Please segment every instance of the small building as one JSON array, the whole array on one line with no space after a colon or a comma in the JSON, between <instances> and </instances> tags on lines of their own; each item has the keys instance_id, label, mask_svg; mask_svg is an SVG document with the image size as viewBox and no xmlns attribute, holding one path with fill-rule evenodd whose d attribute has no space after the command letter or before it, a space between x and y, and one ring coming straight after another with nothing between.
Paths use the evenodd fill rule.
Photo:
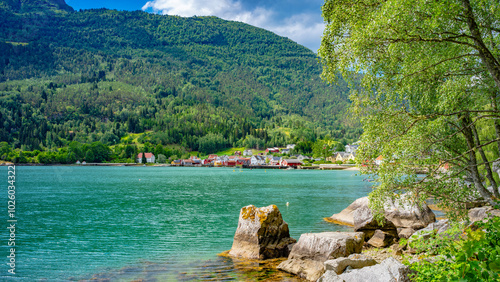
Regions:
<instances>
[{"instance_id":1,"label":"small building","mask_svg":"<svg viewBox=\"0 0 500 282\"><path fill-rule=\"evenodd\" d=\"M351 144L349 144L345 146L345 152L348 153L352 153L356 152L357 148L358 150L359 145Z\"/></svg>"},{"instance_id":2,"label":"small building","mask_svg":"<svg viewBox=\"0 0 500 282\"><path fill-rule=\"evenodd\" d=\"M238 150L239 151L235 151L234 154L236 156L241 156L242 154L242 152Z\"/></svg>"},{"instance_id":3,"label":"small building","mask_svg":"<svg viewBox=\"0 0 500 282\"><path fill-rule=\"evenodd\" d=\"M379 156L375 159L375 164L379 166L382 164L383 160L383 156L381 155Z\"/></svg>"},{"instance_id":4,"label":"small building","mask_svg":"<svg viewBox=\"0 0 500 282\"><path fill-rule=\"evenodd\" d=\"M258 155L256 155L251 157L250 162L251 165L266 165L266 158L264 156Z\"/></svg>"},{"instance_id":5,"label":"small building","mask_svg":"<svg viewBox=\"0 0 500 282\"><path fill-rule=\"evenodd\" d=\"M250 163L251 158L238 158L236 162L236 165L249 165Z\"/></svg>"},{"instance_id":6,"label":"small building","mask_svg":"<svg viewBox=\"0 0 500 282\"><path fill-rule=\"evenodd\" d=\"M76 163L78 165L80 165L81 163L78 159Z\"/></svg>"},{"instance_id":7,"label":"small building","mask_svg":"<svg viewBox=\"0 0 500 282\"><path fill-rule=\"evenodd\" d=\"M82 165L86 165L87 164L85 160L84 162L83 160Z\"/></svg>"},{"instance_id":8,"label":"small building","mask_svg":"<svg viewBox=\"0 0 500 282\"><path fill-rule=\"evenodd\" d=\"M295 148L296 144L287 144L286 147L288 149L292 149L293 150Z\"/></svg>"},{"instance_id":9,"label":"small building","mask_svg":"<svg viewBox=\"0 0 500 282\"><path fill-rule=\"evenodd\" d=\"M281 161L281 157L273 157L269 160L269 164L272 165L279 165Z\"/></svg>"},{"instance_id":10,"label":"small building","mask_svg":"<svg viewBox=\"0 0 500 282\"><path fill-rule=\"evenodd\" d=\"M266 154L273 153L279 153L280 151L278 147L275 147L271 148L267 148L265 151Z\"/></svg>"},{"instance_id":11,"label":"small building","mask_svg":"<svg viewBox=\"0 0 500 282\"><path fill-rule=\"evenodd\" d=\"M186 159L181 161L183 166L193 166L194 164L192 160L190 159Z\"/></svg>"},{"instance_id":12,"label":"small building","mask_svg":"<svg viewBox=\"0 0 500 282\"><path fill-rule=\"evenodd\" d=\"M334 154L335 161L341 161L343 162L348 160L349 154L345 152L336 152L338 153Z\"/></svg>"},{"instance_id":13,"label":"small building","mask_svg":"<svg viewBox=\"0 0 500 282\"><path fill-rule=\"evenodd\" d=\"M280 163L281 166L293 167L297 167L303 164L302 163L302 162L297 159L282 159Z\"/></svg>"},{"instance_id":14,"label":"small building","mask_svg":"<svg viewBox=\"0 0 500 282\"><path fill-rule=\"evenodd\" d=\"M146 163L155 163L155 158L154 154L150 153L145 153ZM137 163L142 163L143 153L139 153L137 157Z\"/></svg>"},{"instance_id":15,"label":"small building","mask_svg":"<svg viewBox=\"0 0 500 282\"><path fill-rule=\"evenodd\" d=\"M253 154L252 150L250 149L245 150L243 152L243 156L252 156Z\"/></svg>"},{"instance_id":16,"label":"small building","mask_svg":"<svg viewBox=\"0 0 500 282\"><path fill-rule=\"evenodd\" d=\"M283 154L289 154L290 153L290 149L282 149L281 152Z\"/></svg>"},{"instance_id":17,"label":"small building","mask_svg":"<svg viewBox=\"0 0 500 282\"><path fill-rule=\"evenodd\" d=\"M310 159L310 157L301 155L296 155L297 159L301 161L305 160L306 159Z\"/></svg>"},{"instance_id":18,"label":"small building","mask_svg":"<svg viewBox=\"0 0 500 282\"><path fill-rule=\"evenodd\" d=\"M356 156L356 152L350 152L347 157L347 160L350 160L355 161Z\"/></svg>"},{"instance_id":19,"label":"small building","mask_svg":"<svg viewBox=\"0 0 500 282\"><path fill-rule=\"evenodd\" d=\"M181 164L181 160L173 160L171 163L171 165L177 166L181 166L182 162Z\"/></svg>"}]
</instances>

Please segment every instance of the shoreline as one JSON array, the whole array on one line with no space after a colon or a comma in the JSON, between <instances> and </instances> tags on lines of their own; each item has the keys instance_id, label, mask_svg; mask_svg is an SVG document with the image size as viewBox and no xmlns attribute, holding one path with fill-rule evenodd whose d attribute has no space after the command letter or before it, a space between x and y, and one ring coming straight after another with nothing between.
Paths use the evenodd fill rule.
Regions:
<instances>
[{"instance_id":1,"label":"shoreline","mask_svg":"<svg viewBox=\"0 0 500 282\"><path fill-rule=\"evenodd\" d=\"M215 168L219 167L224 168L230 168L253 169L279 169L286 170L292 167L280 166L216 166L218 167L210 166L179 166L168 164L147 164L147 165L135 163L98 163L76 164L51 164L29 163L21 163L17 164L13 163L0 163L0 166L74 166L78 167L93 166L108 166L119 167L123 166L146 167L196 167ZM290 170L340 170L355 171L359 171L359 168L355 166L350 166L332 165L327 164L323 165L306 166L294 168Z\"/></svg>"}]
</instances>

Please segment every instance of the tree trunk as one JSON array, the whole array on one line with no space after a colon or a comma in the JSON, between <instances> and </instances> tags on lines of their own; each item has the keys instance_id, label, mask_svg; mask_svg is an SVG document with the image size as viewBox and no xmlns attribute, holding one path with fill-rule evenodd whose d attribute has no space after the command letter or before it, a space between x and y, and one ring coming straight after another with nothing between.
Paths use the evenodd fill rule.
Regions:
<instances>
[{"instance_id":1,"label":"tree trunk","mask_svg":"<svg viewBox=\"0 0 500 282\"><path fill-rule=\"evenodd\" d=\"M488 160L485 154L483 149L480 146L480 142L478 134L476 128L474 124L471 125L472 132L474 136L477 147L478 145L478 150L485 165L486 172L486 176L490 183L493 189L493 194L496 198L500 198L500 196L498 190L498 186L496 182L493 177L492 169L491 168L491 164Z\"/></svg>"},{"instance_id":2,"label":"tree trunk","mask_svg":"<svg viewBox=\"0 0 500 282\"><path fill-rule=\"evenodd\" d=\"M459 117L462 128L462 132L467 142L468 147L469 151L469 165L468 171L469 171L476 189L479 193L490 205L494 206L495 202L493 201L491 193L483 186L480 175L478 170L476 156L476 151L477 147L474 141L473 134L471 129L471 125L472 121L468 113L464 115Z\"/></svg>"},{"instance_id":3,"label":"tree trunk","mask_svg":"<svg viewBox=\"0 0 500 282\"><path fill-rule=\"evenodd\" d=\"M492 77L498 89L500 90L500 65L494 56L487 47L483 40L480 30L476 22L474 14L469 0L462 0L462 4L465 9L464 14L475 45L480 57L485 65L488 71Z\"/></svg>"}]
</instances>

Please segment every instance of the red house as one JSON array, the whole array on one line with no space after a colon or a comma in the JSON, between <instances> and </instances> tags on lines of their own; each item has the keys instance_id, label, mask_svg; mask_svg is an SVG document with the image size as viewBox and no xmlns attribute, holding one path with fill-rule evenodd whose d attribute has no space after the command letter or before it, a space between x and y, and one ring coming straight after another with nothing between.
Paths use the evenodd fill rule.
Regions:
<instances>
[{"instance_id":1,"label":"red house","mask_svg":"<svg viewBox=\"0 0 500 282\"><path fill-rule=\"evenodd\" d=\"M265 154L270 153L278 153L280 152L279 148L275 147L273 148L267 148L265 152L267 153Z\"/></svg>"},{"instance_id":2,"label":"red house","mask_svg":"<svg viewBox=\"0 0 500 282\"><path fill-rule=\"evenodd\" d=\"M296 159L283 159L280 164L282 166L293 167L297 167L303 164L302 163L300 160Z\"/></svg>"}]
</instances>

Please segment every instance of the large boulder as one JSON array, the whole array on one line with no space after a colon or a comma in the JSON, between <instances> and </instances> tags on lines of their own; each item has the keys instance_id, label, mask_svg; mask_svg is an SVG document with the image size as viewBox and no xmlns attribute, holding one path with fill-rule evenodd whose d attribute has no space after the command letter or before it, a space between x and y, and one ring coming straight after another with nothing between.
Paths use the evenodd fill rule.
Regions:
<instances>
[{"instance_id":1,"label":"large boulder","mask_svg":"<svg viewBox=\"0 0 500 282\"><path fill-rule=\"evenodd\" d=\"M370 239L374 232L378 229L396 236L398 236L397 229L411 228L416 231L423 228L435 221L435 216L431 209L425 204L421 207L415 204L413 205L408 204L406 200L409 195L406 194L393 201L387 201L384 205L384 211L385 223L382 224L374 219L369 203L368 197L359 198L341 212L333 215L327 219L329 221L352 226L354 227L355 231L363 231L366 235L365 239Z\"/></svg>"},{"instance_id":2,"label":"large boulder","mask_svg":"<svg viewBox=\"0 0 500 282\"><path fill-rule=\"evenodd\" d=\"M361 232L324 232L320 233L310 233L302 234L298 242L293 247L287 260L278 265L278 269L297 275L308 280L315 281L323 274L325 261L341 257L346 257L352 254L361 252L364 240L364 234Z\"/></svg>"},{"instance_id":3,"label":"large boulder","mask_svg":"<svg viewBox=\"0 0 500 282\"><path fill-rule=\"evenodd\" d=\"M334 270L327 271L318 281L322 282L333 281L337 282L346 281L346 282L357 281L384 282L390 281L393 282L405 282L410 281L408 277L409 268L390 256L379 264L358 269L354 269L348 272L345 272L339 275Z\"/></svg>"},{"instance_id":4,"label":"large boulder","mask_svg":"<svg viewBox=\"0 0 500 282\"><path fill-rule=\"evenodd\" d=\"M241 208L238 225L234 238L233 244L229 254L231 256L252 259L265 259L281 257L286 257L289 253L289 245L297 241L289 236L289 231L288 224L283 220L280 212L276 205L271 205L266 207L258 208L252 205Z\"/></svg>"},{"instance_id":5,"label":"large boulder","mask_svg":"<svg viewBox=\"0 0 500 282\"><path fill-rule=\"evenodd\" d=\"M354 224L353 213L357 210L361 208L366 206L367 207L369 203L369 201L368 197L363 197L356 200L338 214L334 214L330 217L325 219L327 220L327 221L340 224L349 226L354 227Z\"/></svg>"}]
</instances>

